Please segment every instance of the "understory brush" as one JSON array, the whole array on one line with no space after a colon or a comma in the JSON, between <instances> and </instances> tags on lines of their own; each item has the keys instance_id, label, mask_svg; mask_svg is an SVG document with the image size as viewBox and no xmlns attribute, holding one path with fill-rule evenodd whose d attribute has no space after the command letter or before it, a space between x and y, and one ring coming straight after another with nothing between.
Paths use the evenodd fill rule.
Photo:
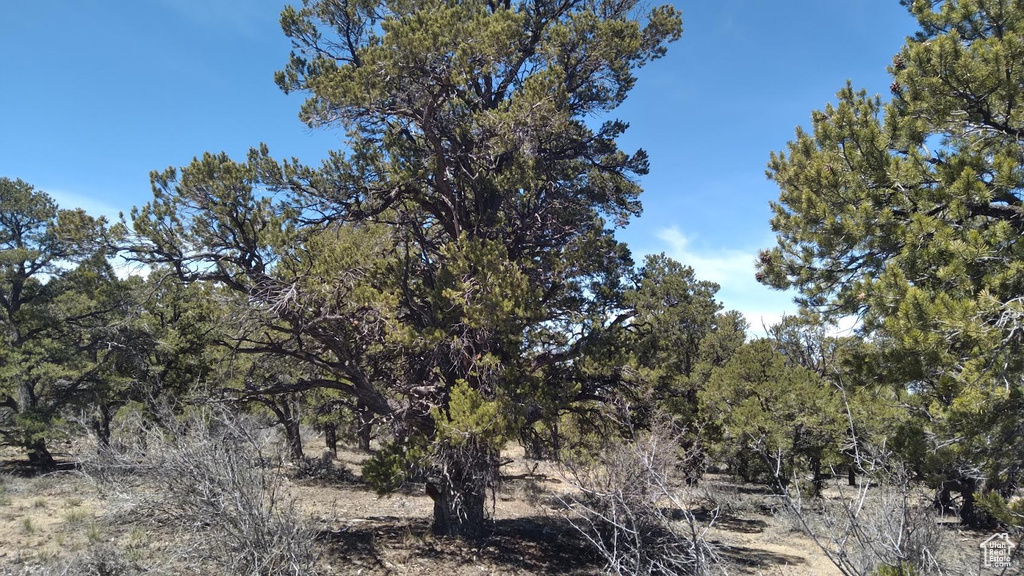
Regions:
<instances>
[{"instance_id":1,"label":"understory brush","mask_svg":"<svg viewBox=\"0 0 1024 576\"><path fill-rule=\"evenodd\" d=\"M659 431L644 432L607 448L595 459L565 461L563 477L575 489L562 497L567 519L604 561L606 573L617 575L687 575L702 576L714 573L725 573L722 560L706 537L716 515L713 509L709 515L711 521L701 522L694 513L697 503L692 491L683 482L688 460L681 450L674 426L662 426Z\"/></svg>"},{"instance_id":2,"label":"understory brush","mask_svg":"<svg viewBox=\"0 0 1024 576\"><path fill-rule=\"evenodd\" d=\"M275 575L315 573L316 554L313 532L298 517L294 500L286 494L283 477L272 469L273 459L269 457L269 435L245 417L220 407L205 407L181 416L168 413L156 419L134 414L122 420L110 446L99 449L96 456L82 462L81 471L103 489L121 495L139 515L176 531L175 553L183 562L217 570L225 574Z\"/></svg>"}]
</instances>

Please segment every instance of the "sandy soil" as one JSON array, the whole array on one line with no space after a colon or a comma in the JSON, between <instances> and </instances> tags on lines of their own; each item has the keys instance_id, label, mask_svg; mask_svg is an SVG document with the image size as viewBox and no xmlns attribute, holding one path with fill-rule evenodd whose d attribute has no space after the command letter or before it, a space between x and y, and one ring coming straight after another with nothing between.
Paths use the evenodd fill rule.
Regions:
<instances>
[{"instance_id":1,"label":"sandy soil","mask_svg":"<svg viewBox=\"0 0 1024 576\"><path fill-rule=\"evenodd\" d=\"M530 477L506 482L492 500L493 529L487 539L474 543L433 537L428 527L433 504L418 486L394 495L378 496L358 480L288 479L288 489L317 530L321 544L321 569L324 574L462 576L467 575L600 574L601 562L561 517L557 495L570 489L546 464L527 461L516 453L504 473L515 476L529 473ZM123 506L74 472L60 472L43 476L26 476L9 460L0 471L0 574L27 573L25 567L50 564L97 546L112 546L148 573L187 573L187 567L170 562L165 555L176 535L161 529L158 522L139 522L137 517L125 514ZM721 506L708 538L730 562L729 573L781 576L832 576L840 573L810 539L777 518L772 509L772 497L756 486L738 485L725 478L708 478L703 487ZM343 450L334 466L356 472L365 455ZM969 549L980 535L962 534L963 545Z\"/></svg>"}]
</instances>

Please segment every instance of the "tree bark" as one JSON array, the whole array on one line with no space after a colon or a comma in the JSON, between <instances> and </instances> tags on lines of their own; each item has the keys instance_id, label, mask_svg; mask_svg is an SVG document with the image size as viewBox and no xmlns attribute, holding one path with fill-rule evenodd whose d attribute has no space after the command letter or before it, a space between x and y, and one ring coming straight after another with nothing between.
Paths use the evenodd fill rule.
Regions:
<instances>
[{"instance_id":1,"label":"tree bark","mask_svg":"<svg viewBox=\"0 0 1024 576\"><path fill-rule=\"evenodd\" d=\"M287 445L290 459L293 461L301 461L304 457L300 429L300 425L297 417L293 413L292 417L286 419L283 423L285 431Z\"/></svg>"},{"instance_id":2,"label":"tree bark","mask_svg":"<svg viewBox=\"0 0 1024 576\"><path fill-rule=\"evenodd\" d=\"M333 423L327 423L324 427L326 449L333 457L337 457L337 425Z\"/></svg>"},{"instance_id":3,"label":"tree bark","mask_svg":"<svg viewBox=\"0 0 1024 576\"><path fill-rule=\"evenodd\" d=\"M102 402L97 406L97 410L92 419L92 426L93 430L96 435L98 443L97 450L102 450L110 447L112 412L111 407L107 404Z\"/></svg>"},{"instance_id":4,"label":"tree bark","mask_svg":"<svg viewBox=\"0 0 1024 576\"><path fill-rule=\"evenodd\" d=\"M976 501L977 480L973 478L956 478L942 482L935 499L935 504L940 510L956 512L960 518L961 523L976 528L983 527L991 520L985 512L977 509L975 499ZM960 493L961 501L959 508L955 508L951 492Z\"/></svg>"},{"instance_id":5,"label":"tree bark","mask_svg":"<svg viewBox=\"0 0 1024 576\"><path fill-rule=\"evenodd\" d=\"M823 489L824 481L822 470L821 458L816 455L811 458L812 480L812 487L815 496L821 495Z\"/></svg>"},{"instance_id":6,"label":"tree bark","mask_svg":"<svg viewBox=\"0 0 1024 576\"><path fill-rule=\"evenodd\" d=\"M56 463L46 446L45 439L37 439L28 443L27 447L27 453L30 463L35 467L45 470L52 470L56 468Z\"/></svg>"},{"instance_id":7,"label":"tree bark","mask_svg":"<svg viewBox=\"0 0 1024 576\"><path fill-rule=\"evenodd\" d=\"M357 416L358 420L357 439L359 451L370 452L372 436L372 425L373 415L366 405L359 401L357 404Z\"/></svg>"},{"instance_id":8,"label":"tree bark","mask_svg":"<svg viewBox=\"0 0 1024 576\"><path fill-rule=\"evenodd\" d=\"M436 458L439 473L427 482L426 491L434 502L433 533L440 536L455 536L470 539L478 539L484 535L486 527L485 505L487 488L496 475L498 463L497 453L485 445L475 445L471 440L465 446L443 446Z\"/></svg>"},{"instance_id":9,"label":"tree bark","mask_svg":"<svg viewBox=\"0 0 1024 576\"><path fill-rule=\"evenodd\" d=\"M427 493L434 501L432 532L437 536L455 536L470 539L477 539L482 537L486 528L485 505L486 496L484 491L461 491L452 486L444 486L437 483L427 482Z\"/></svg>"}]
</instances>

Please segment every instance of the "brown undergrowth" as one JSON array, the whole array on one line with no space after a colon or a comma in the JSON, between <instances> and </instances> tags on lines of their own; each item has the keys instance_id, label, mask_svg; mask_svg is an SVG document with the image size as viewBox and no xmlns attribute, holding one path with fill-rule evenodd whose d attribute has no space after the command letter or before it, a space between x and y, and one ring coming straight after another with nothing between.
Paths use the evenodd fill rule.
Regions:
<instances>
[{"instance_id":1,"label":"brown undergrowth","mask_svg":"<svg viewBox=\"0 0 1024 576\"><path fill-rule=\"evenodd\" d=\"M354 450L340 450L326 474L312 474L280 461L271 470L281 483L281 497L294 503L294 514L311 536L316 572L322 575L415 575L438 576L557 574L586 575L602 573L603 560L565 519L564 495L573 488L561 480L551 464L524 459L521 449L506 452L505 476L515 477L499 486L488 504L493 520L487 536L475 543L432 536L429 524L432 504L419 485L389 496L379 496L363 484L357 472L366 455ZM173 521L97 485L81 474L70 470L35 477L17 463L24 455L9 450L0 454L0 574L106 574L110 576L134 574L225 574L227 569L180 554L189 537ZM839 572L780 508L777 497L761 487L737 482L726 476L707 475L697 489L698 501L691 511L697 521L709 521L713 502L718 512L705 538L727 562L729 574L784 576L829 576ZM972 554L981 536L947 525L952 540L965 551Z\"/></svg>"}]
</instances>

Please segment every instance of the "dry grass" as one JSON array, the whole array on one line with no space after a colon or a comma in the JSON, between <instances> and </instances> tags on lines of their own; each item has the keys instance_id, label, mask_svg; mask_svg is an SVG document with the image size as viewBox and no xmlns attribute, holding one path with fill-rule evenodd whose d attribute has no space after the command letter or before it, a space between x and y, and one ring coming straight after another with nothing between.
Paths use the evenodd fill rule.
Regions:
<instances>
[{"instance_id":1,"label":"dry grass","mask_svg":"<svg viewBox=\"0 0 1024 576\"><path fill-rule=\"evenodd\" d=\"M419 490L380 497L361 483L357 474L347 480L296 477L288 467L279 469L283 495L296 501L295 513L316 533L317 571L323 575L393 575L456 576L549 574L592 575L601 573L602 561L560 518L559 498L572 489L558 478L551 463L525 460L520 449L502 454L513 461L502 471L518 478L502 484L489 504L495 521L490 536L474 546L430 535L431 500ZM0 574L99 574L98 568L123 570L106 574L208 574L177 556L184 537L171 523L125 506L124 502L75 474L65 473L33 478L0 473ZM727 477L709 475L695 491L697 518L715 503L721 512L706 537L730 563L729 574L776 576L831 576L839 573L810 540L782 516L772 514L778 500L760 487L738 483ZM968 558L976 560L977 543L989 534L960 532L956 526L943 526L949 533L953 547ZM336 468L357 471L366 454L342 449L332 464ZM21 456L15 452L0 454L0 462ZM24 533L24 519L30 519L34 533Z\"/></svg>"}]
</instances>

